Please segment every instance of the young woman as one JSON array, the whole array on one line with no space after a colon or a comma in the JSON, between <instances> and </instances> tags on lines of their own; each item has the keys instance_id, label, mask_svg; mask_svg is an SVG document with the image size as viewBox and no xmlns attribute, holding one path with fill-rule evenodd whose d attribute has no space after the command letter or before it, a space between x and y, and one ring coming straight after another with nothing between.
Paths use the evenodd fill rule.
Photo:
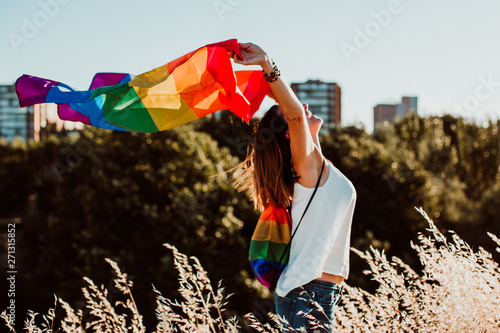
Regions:
<instances>
[{"instance_id":1,"label":"young woman","mask_svg":"<svg viewBox=\"0 0 500 333\"><path fill-rule=\"evenodd\" d=\"M349 269L349 249L351 224L356 198L356 192L350 181L323 156L319 142L318 136L323 120L313 115L306 104L301 104L290 88L280 77L279 71L267 54L257 45L250 43L241 43L241 59L234 52L231 55L235 63L246 65L261 65L266 79L270 82L272 95L278 103L269 110L261 120L255 134L255 140L253 149L243 164L244 171L236 183L242 189L248 189L257 207L262 209L269 204L282 207L292 205L291 213L294 231L319 180L319 187L292 241L289 262L278 281L275 295L276 313L285 319L284 327L296 329L303 327L312 332L331 332L333 328L334 308L341 298L342 288L341 283L347 278Z\"/></svg>"}]
</instances>

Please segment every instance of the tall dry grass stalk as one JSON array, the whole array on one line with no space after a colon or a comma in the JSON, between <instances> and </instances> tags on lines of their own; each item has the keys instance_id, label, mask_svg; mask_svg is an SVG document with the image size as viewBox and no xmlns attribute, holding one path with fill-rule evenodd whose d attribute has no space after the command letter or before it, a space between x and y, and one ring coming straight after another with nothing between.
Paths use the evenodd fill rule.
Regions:
<instances>
[{"instance_id":1,"label":"tall dry grass stalk","mask_svg":"<svg viewBox=\"0 0 500 333\"><path fill-rule=\"evenodd\" d=\"M231 333L238 332L239 327L236 318L224 319L222 313L226 304L226 297L220 283L215 291L212 286L207 273L203 268L197 258L191 257L191 261L173 246L166 244L164 245L173 251L174 259L174 264L179 273L180 293L183 298L181 302L168 300L153 285L157 304L156 314L158 321L156 329L153 333L168 332L190 332ZM30 311L24 325L24 331L31 333L40 333L69 332L74 333L95 332L118 333L116 332L145 333L146 329L143 324L143 319L138 310L131 291L132 283L113 260L106 259L116 274L114 281L114 286L121 294L125 300L110 303L108 295L109 291L102 286L97 287L91 279L84 277L88 287L81 288L86 301L86 308L90 315L90 319L85 321L82 310L75 310L65 301L56 297L54 308L49 309L48 314L43 316L43 321L40 325L36 324L37 313ZM60 303L65 312L65 317L61 319L61 325L60 329L54 329L55 311L56 305ZM7 326L13 332L17 332L10 322L5 310L0 316L5 320Z\"/></svg>"},{"instance_id":2,"label":"tall dry grass stalk","mask_svg":"<svg viewBox=\"0 0 500 333\"><path fill-rule=\"evenodd\" d=\"M500 332L500 271L498 263L493 260L491 254L482 248L475 251L457 235L451 232L451 239L446 238L422 209L416 209L427 219L429 236L419 235L419 244L412 244L412 248L416 250L423 266L422 275L417 273L397 257L389 261L383 253L373 249L369 252L363 253L353 250L369 263L370 269L367 273L380 284L374 295L353 287L346 286L342 304L337 310L336 315L338 332L496 332ZM500 240L490 234L494 242L500 247Z\"/></svg>"},{"instance_id":3,"label":"tall dry grass stalk","mask_svg":"<svg viewBox=\"0 0 500 333\"><path fill-rule=\"evenodd\" d=\"M157 306L156 313L158 321L156 332L222 332L229 333L238 332L239 327L235 317L225 320L222 315L223 310L226 303L224 295L224 289L219 281L217 292L213 289L207 273L203 268L197 258L191 257L193 264L191 264L187 256L181 253L173 246L169 244L163 244L173 251L174 259L174 264L179 274L179 282L180 286L179 291L183 299L181 303L164 298L158 290L153 287L157 295Z\"/></svg>"},{"instance_id":4,"label":"tall dry grass stalk","mask_svg":"<svg viewBox=\"0 0 500 333\"><path fill-rule=\"evenodd\" d=\"M424 268L420 275L398 258L387 259L384 253L372 248L369 252L354 251L368 262L370 268L366 273L380 284L374 294L345 284L343 300L336 310L335 332L438 332L442 333L485 332L500 332L500 269L490 253L481 248L475 251L457 235L453 233L450 240L446 238L422 209L418 209L429 223L428 236L419 235L419 244L411 244L418 254ZM179 291L182 297L181 302L168 300L153 286L157 302L156 314L158 321L155 332L223 332L230 333L237 332L239 328L237 318L224 319L223 314L226 298L221 284L214 290L206 272L196 257L189 258L170 245L165 244L173 253L175 266L179 273ZM68 303L56 298L54 309L49 309L39 327L36 323L36 313L30 312L24 324L25 331L34 333L45 332L125 332L142 333L146 331L131 292L132 284L114 261L106 259L116 273L115 288L120 291L125 300L112 304L108 299L108 292L103 286L97 287L90 279L85 278L88 285L83 291L92 320L83 321L82 310L75 311ZM276 315L271 314L271 324L261 324L253 314L247 314L246 319L257 332L280 332L283 325ZM54 329L55 309L59 303L66 312L59 329ZM1 314L11 331L16 331L8 322L8 318L5 311ZM500 240L493 235L489 234L495 243L500 247Z\"/></svg>"}]
</instances>

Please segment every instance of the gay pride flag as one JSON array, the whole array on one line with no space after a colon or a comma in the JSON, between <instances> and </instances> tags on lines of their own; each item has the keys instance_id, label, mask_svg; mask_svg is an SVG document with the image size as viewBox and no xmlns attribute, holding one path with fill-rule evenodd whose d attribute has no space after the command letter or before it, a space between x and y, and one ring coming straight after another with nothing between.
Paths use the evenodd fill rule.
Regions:
<instances>
[{"instance_id":1,"label":"gay pride flag","mask_svg":"<svg viewBox=\"0 0 500 333\"><path fill-rule=\"evenodd\" d=\"M97 73L88 91L77 91L60 82L23 74L16 82L16 89L21 107L44 103L58 103L59 117L64 120L77 121L100 128L124 131L157 132L187 123L220 110L228 109L247 122L254 115L270 88L261 71L234 71L227 50L233 50L240 55L239 42L235 39L207 45L153 70L133 77L129 74L111 73Z\"/></svg>"},{"instance_id":2,"label":"gay pride flag","mask_svg":"<svg viewBox=\"0 0 500 333\"><path fill-rule=\"evenodd\" d=\"M261 214L251 239L249 253L250 264L255 275L260 282L265 286L272 289L275 287L279 274L285 267L288 262L290 249L288 245L290 242L291 236L292 222L287 209L268 205Z\"/></svg>"}]
</instances>

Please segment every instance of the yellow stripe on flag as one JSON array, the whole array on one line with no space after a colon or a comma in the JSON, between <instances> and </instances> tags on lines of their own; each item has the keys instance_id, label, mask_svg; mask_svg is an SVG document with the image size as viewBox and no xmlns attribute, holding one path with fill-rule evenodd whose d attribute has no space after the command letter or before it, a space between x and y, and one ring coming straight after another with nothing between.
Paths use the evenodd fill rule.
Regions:
<instances>
[{"instance_id":1,"label":"yellow stripe on flag","mask_svg":"<svg viewBox=\"0 0 500 333\"><path fill-rule=\"evenodd\" d=\"M288 224L279 224L275 221L271 221L259 220L252 236L252 241L270 241L276 243L282 243L287 244L290 240L290 229Z\"/></svg>"},{"instance_id":2,"label":"yellow stripe on flag","mask_svg":"<svg viewBox=\"0 0 500 333\"><path fill-rule=\"evenodd\" d=\"M171 76L167 76L166 80L149 88L134 86L134 88L148 111L155 124L160 131L172 128L198 119L197 115L189 108L178 93L173 79Z\"/></svg>"}]
</instances>

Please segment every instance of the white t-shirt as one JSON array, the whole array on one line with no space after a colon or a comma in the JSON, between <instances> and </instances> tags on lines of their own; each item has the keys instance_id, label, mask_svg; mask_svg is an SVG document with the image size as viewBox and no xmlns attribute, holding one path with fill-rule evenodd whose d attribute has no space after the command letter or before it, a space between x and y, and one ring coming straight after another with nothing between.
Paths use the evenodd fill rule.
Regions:
<instances>
[{"instance_id":1,"label":"white t-shirt","mask_svg":"<svg viewBox=\"0 0 500 333\"><path fill-rule=\"evenodd\" d=\"M280 296L284 297L292 290L322 276L323 272L341 276L347 279L349 271L349 256L351 225L356 199L356 191L351 182L328 161L325 167L329 166L330 172L328 178L324 185L319 187L303 219L297 232L293 238L290 250L290 259L285 269L277 282L276 293ZM294 194L292 208L293 233L315 188L307 188L297 183L294 186Z\"/></svg>"}]
</instances>

